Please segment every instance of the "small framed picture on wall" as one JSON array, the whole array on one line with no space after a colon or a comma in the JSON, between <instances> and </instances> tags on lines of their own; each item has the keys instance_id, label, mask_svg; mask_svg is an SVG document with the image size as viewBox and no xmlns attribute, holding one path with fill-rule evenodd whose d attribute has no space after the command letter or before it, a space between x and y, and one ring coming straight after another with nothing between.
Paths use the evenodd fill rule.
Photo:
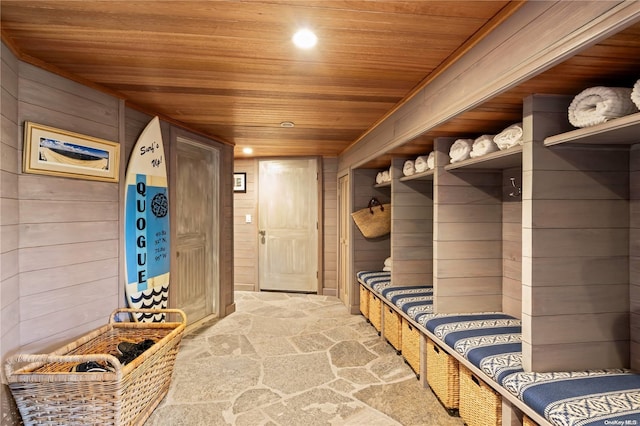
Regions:
<instances>
[{"instance_id":1,"label":"small framed picture on wall","mask_svg":"<svg viewBox=\"0 0 640 426\"><path fill-rule=\"evenodd\" d=\"M237 172L239 173L234 173L234 184L233 189L234 193L246 193L246 173L244 172Z\"/></svg>"}]
</instances>

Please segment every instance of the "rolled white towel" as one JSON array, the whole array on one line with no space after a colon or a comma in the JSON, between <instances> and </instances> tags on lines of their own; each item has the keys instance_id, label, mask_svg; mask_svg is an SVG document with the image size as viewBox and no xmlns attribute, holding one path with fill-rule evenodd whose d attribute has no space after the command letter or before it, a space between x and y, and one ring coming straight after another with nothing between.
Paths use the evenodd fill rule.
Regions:
<instances>
[{"instance_id":1,"label":"rolled white towel","mask_svg":"<svg viewBox=\"0 0 640 426\"><path fill-rule=\"evenodd\" d=\"M391 272L391 267L389 266L385 266L384 268L383 266L383 271Z\"/></svg>"},{"instance_id":2,"label":"rolled white towel","mask_svg":"<svg viewBox=\"0 0 640 426\"><path fill-rule=\"evenodd\" d=\"M414 174L416 172L413 160L406 160L403 167L403 174L406 176L410 176Z\"/></svg>"},{"instance_id":3,"label":"rolled white towel","mask_svg":"<svg viewBox=\"0 0 640 426\"><path fill-rule=\"evenodd\" d=\"M378 172L376 176L376 184L380 184L384 182L383 179L383 172L381 171L382 172Z\"/></svg>"},{"instance_id":4,"label":"rolled white towel","mask_svg":"<svg viewBox=\"0 0 640 426\"><path fill-rule=\"evenodd\" d=\"M510 148L514 146L523 144L523 134L522 123L517 123L509 126L499 133L494 137L494 141L500 150L504 150Z\"/></svg>"},{"instance_id":5,"label":"rolled white towel","mask_svg":"<svg viewBox=\"0 0 640 426\"><path fill-rule=\"evenodd\" d=\"M640 109L640 78L635 84L632 91L631 95L631 99L638 109Z\"/></svg>"},{"instance_id":6,"label":"rolled white towel","mask_svg":"<svg viewBox=\"0 0 640 426\"><path fill-rule=\"evenodd\" d=\"M572 101L568 109L568 118L570 123L576 127L582 128L604 123L612 119L622 117L638 111L638 109L631 99L632 88L595 86L584 90L577 95Z\"/></svg>"},{"instance_id":7,"label":"rolled white towel","mask_svg":"<svg viewBox=\"0 0 640 426\"><path fill-rule=\"evenodd\" d=\"M388 182L391 181L391 178L389 170L386 170L382 172L382 183Z\"/></svg>"},{"instance_id":8,"label":"rolled white towel","mask_svg":"<svg viewBox=\"0 0 640 426\"><path fill-rule=\"evenodd\" d=\"M416 172L420 173L425 171L428 169L427 158L426 156L420 156L418 157L417 157L414 164Z\"/></svg>"},{"instance_id":9,"label":"rolled white towel","mask_svg":"<svg viewBox=\"0 0 640 426\"><path fill-rule=\"evenodd\" d=\"M430 169L434 169L435 165L435 152L431 152L428 156L427 161L427 167Z\"/></svg>"},{"instance_id":10,"label":"rolled white towel","mask_svg":"<svg viewBox=\"0 0 640 426\"><path fill-rule=\"evenodd\" d=\"M390 267L392 262L391 257L387 257L384 262L384 266Z\"/></svg>"},{"instance_id":11,"label":"rolled white towel","mask_svg":"<svg viewBox=\"0 0 640 426\"><path fill-rule=\"evenodd\" d=\"M499 150L498 146L493 142L494 135L482 135L474 140L470 154L470 158L476 158Z\"/></svg>"},{"instance_id":12,"label":"rolled white towel","mask_svg":"<svg viewBox=\"0 0 640 426\"><path fill-rule=\"evenodd\" d=\"M465 160L469 158L472 147L474 140L472 139L457 139L453 144L450 149L449 153L451 160L450 162L453 163Z\"/></svg>"}]
</instances>

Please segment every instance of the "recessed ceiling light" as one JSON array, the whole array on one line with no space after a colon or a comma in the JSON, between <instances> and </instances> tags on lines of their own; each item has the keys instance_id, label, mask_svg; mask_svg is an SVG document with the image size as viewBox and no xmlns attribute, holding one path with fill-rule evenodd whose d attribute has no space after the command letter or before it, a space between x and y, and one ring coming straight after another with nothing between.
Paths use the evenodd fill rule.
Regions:
<instances>
[{"instance_id":1,"label":"recessed ceiling light","mask_svg":"<svg viewBox=\"0 0 640 426\"><path fill-rule=\"evenodd\" d=\"M245 154L251 154L253 153L253 149L249 147L244 147L246 148L243 148L242 152Z\"/></svg>"},{"instance_id":2,"label":"recessed ceiling light","mask_svg":"<svg viewBox=\"0 0 640 426\"><path fill-rule=\"evenodd\" d=\"M284 121L280 123L280 127L287 128L292 128L296 125L291 121Z\"/></svg>"},{"instance_id":3,"label":"recessed ceiling light","mask_svg":"<svg viewBox=\"0 0 640 426\"><path fill-rule=\"evenodd\" d=\"M311 48L316 45L317 41L317 37L311 30L307 29L301 29L295 33L292 40L296 46L303 49L307 49Z\"/></svg>"}]
</instances>

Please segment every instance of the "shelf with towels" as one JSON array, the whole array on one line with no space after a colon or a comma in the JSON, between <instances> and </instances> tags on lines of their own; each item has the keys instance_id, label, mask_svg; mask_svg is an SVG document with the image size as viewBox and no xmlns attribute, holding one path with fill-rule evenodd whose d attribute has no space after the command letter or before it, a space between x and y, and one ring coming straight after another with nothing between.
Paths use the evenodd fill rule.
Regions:
<instances>
[{"instance_id":1,"label":"shelf with towels","mask_svg":"<svg viewBox=\"0 0 640 426\"><path fill-rule=\"evenodd\" d=\"M435 170L432 169L421 172L419 172L409 176L404 176L399 179L401 181L422 180L433 180L433 178Z\"/></svg>"},{"instance_id":2,"label":"shelf with towels","mask_svg":"<svg viewBox=\"0 0 640 426\"><path fill-rule=\"evenodd\" d=\"M472 170L476 169L481 170L499 170L514 167L519 167L522 163L522 157L523 145L518 145L505 150L493 152L480 157L472 158L455 163L446 165L444 168L448 171L453 171L457 169Z\"/></svg>"},{"instance_id":3,"label":"shelf with towels","mask_svg":"<svg viewBox=\"0 0 640 426\"><path fill-rule=\"evenodd\" d=\"M384 182L379 184L375 184L374 187L375 188L381 188L390 187L391 185L391 181L387 181L389 182Z\"/></svg>"},{"instance_id":4,"label":"shelf with towels","mask_svg":"<svg viewBox=\"0 0 640 426\"><path fill-rule=\"evenodd\" d=\"M628 145L640 143L640 113L636 113L627 116L614 119L605 123L585 128L578 129L548 137L544 141L544 146L551 146L566 143L593 144L612 145Z\"/></svg>"}]
</instances>

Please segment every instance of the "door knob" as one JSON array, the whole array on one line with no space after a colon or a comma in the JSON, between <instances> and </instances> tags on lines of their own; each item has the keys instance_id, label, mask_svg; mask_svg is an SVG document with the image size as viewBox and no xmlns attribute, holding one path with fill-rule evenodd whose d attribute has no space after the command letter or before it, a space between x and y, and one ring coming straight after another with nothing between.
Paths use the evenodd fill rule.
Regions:
<instances>
[{"instance_id":1,"label":"door knob","mask_svg":"<svg viewBox=\"0 0 640 426\"><path fill-rule=\"evenodd\" d=\"M266 230L259 230L259 233L263 238L266 234Z\"/></svg>"}]
</instances>

